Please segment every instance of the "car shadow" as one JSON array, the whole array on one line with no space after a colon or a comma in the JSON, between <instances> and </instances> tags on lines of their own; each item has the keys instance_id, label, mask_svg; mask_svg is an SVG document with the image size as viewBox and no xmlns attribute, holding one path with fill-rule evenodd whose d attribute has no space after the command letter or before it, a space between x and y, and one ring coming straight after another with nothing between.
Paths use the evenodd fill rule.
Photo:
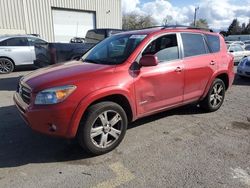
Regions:
<instances>
[{"instance_id":1,"label":"car shadow","mask_svg":"<svg viewBox=\"0 0 250 188\"><path fill-rule=\"evenodd\" d=\"M37 67L33 65L21 65L23 66L19 66L15 68L14 72L15 72L30 71L38 69L37 68Z\"/></svg>"},{"instance_id":2,"label":"car shadow","mask_svg":"<svg viewBox=\"0 0 250 188\"><path fill-rule=\"evenodd\" d=\"M22 76L16 76L18 77L3 78L0 79L0 91L15 91L17 88L18 83L21 77Z\"/></svg>"},{"instance_id":3,"label":"car shadow","mask_svg":"<svg viewBox=\"0 0 250 188\"><path fill-rule=\"evenodd\" d=\"M63 162L67 162L74 163L74 161L92 158L92 156L84 151L77 143L75 140L67 140L59 138L50 137L45 135L42 135L31 130L24 122L19 115L17 110L15 106L9 106L5 107L0 107L0 117L1 121L0 128L0 136L1 140L0 145L0 168L12 167L16 167L32 163L40 163ZM182 107L177 109L164 112L141 119L134 122L129 125L129 129L140 126L147 123L163 118L173 115L178 115L195 114L204 113L194 105L188 105L190 106Z\"/></svg>"},{"instance_id":4,"label":"car shadow","mask_svg":"<svg viewBox=\"0 0 250 188\"><path fill-rule=\"evenodd\" d=\"M241 77L236 74L235 77L233 84L234 85L235 85L250 86L250 78L246 77Z\"/></svg>"},{"instance_id":5,"label":"car shadow","mask_svg":"<svg viewBox=\"0 0 250 188\"><path fill-rule=\"evenodd\" d=\"M195 104L190 104L185 106L184 106L170 110L164 111L160 113L159 113L149 116L139 119L134 122L130 123L130 124L128 127L128 129L131 129L148 123L164 118L169 117L175 115L187 115L204 114L208 112L206 112Z\"/></svg>"}]
</instances>

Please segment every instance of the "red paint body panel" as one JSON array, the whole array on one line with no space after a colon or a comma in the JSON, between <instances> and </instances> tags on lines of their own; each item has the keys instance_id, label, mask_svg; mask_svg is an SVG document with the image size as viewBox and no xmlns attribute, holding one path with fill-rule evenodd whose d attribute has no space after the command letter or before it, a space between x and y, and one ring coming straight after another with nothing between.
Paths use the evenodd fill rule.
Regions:
<instances>
[{"instance_id":1,"label":"red paint body panel","mask_svg":"<svg viewBox=\"0 0 250 188\"><path fill-rule=\"evenodd\" d=\"M171 33L188 32L184 29L161 29L157 28L148 30L128 32L134 34L146 34L148 35L134 51L124 63L119 65L106 65L78 62L70 62L56 65L38 70L24 77L21 82L29 87L32 93L31 102L28 106L17 93L14 96L14 101L22 116L32 129L46 134L68 138L72 138L76 135L80 121L89 105L99 99L112 95L119 95L125 97L129 103L133 115L132 120L167 109L182 105L194 101L198 101L205 97L214 79L221 74L227 74L229 81L229 86L231 86L234 78L233 65L233 57L228 53L223 39L221 36L221 52L182 59L147 67L141 67L140 70L131 70L131 64L136 61L139 54L152 39L165 33ZM60 103L52 105L35 105L34 103L37 93L45 89L65 85L75 85L77 88L66 100ZM48 127L52 124L56 124L57 128L56 132L51 132ZM202 33L207 33L207 32L195 30L189 30L189 32ZM210 65L211 61L215 61L215 65Z\"/></svg>"}]
</instances>

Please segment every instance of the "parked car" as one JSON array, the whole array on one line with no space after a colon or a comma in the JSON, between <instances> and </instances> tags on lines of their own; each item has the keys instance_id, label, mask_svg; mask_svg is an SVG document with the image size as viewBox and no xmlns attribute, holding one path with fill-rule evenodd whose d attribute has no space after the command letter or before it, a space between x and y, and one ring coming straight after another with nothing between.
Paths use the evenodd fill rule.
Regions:
<instances>
[{"instance_id":1,"label":"parked car","mask_svg":"<svg viewBox=\"0 0 250 188\"><path fill-rule=\"evenodd\" d=\"M233 56L227 52L227 48L223 38L218 34L206 31L181 27L158 27L149 29L126 32L109 37L98 44L84 55L81 61L76 61L54 65L48 68L41 69L27 75L21 79L14 97L14 101L22 116L32 129L45 134L67 138L77 138L81 146L93 154L102 154L108 152L117 147L124 137L128 123L152 114L191 103L199 103L201 108L209 112L217 111L222 106L226 90L233 84L234 74Z\"/></svg>"},{"instance_id":2,"label":"parked car","mask_svg":"<svg viewBox=\"0 0 250 188\"><path fill-rule=\"evenodd\" d=\"M235 64L238 64L242 58L243 59L245 57L250 56L250 51L244 49L241 45L235 44L231 44L227 46L228 48L228 52L229 52L234 56L234 60Z\"/></svg>"},{"instance_id":3,"label":"parked car","mask_svg":"<svg viewBox=\"0 0 250 188\"><path fill-rule=\"evenodd\" d=\"M250 77L250 57L246 57L242 59L239 64L237 68L237 74L241 77Z\"/></svg>"},{"instance_id":4,"label":"parked car","mask_svg":"<svg viewBox=\"0 0 250 188\"><path fill-rule=\"evenodd\" d=\"M250 51L250 45L246 45L245 50Z\"/></svg>"},{"instance_id":5,"label":"parked car","mask_svg":"<svg viewBox=\"0 0 250 188\"><path fill-rule=\"evenodd\" d=\"M86 38L77 37L73 37L75 38L70 39L70 43L84 43L85 39Z\"/></svg>"},{"instance_id":6,"label":"parked car","mask_svg":"<svg viewBox=\"0 0 250 188\"><path fill-rule=\"evenodd\" d=\"M248 40L244 41L245 46L246 45L249 45L250 44L250 40Z\"/></svg>"},{"instance_id":7,"label":"parked car","mask_svg":"<svg viewBox=\"0 0 250 188\"><path fill-rule=\"evenodd\" d=\"M30 35L13 35L9 36L5 35L7 36L0 36L0 72L1 74L8 73L12 72L15 68L15 67L23 65L30 65L34 64L34 60L36 59L35 48L36 47L34 47L36 43L42 44L46 44L47 43L43 40L37 37Z\"/></svg>"},{"instance_id":8,"label":"parked car","mask_svg":"<svg viewBox=\"0 0 250 188\"><path fill-rule=\"evenodd\" d=\"M245 48L245 43L241 41L235 41L230 44L235 45L239 45L243 48Z\"/></svg>"},{"instance_id":9,"label":"parked car","mask_svg":"<svg viewBox=\"0 0 250 188\"><path fill-rule=\"evenodd\" d=\"M42 67L54 64L68 61L73 60L78 60L90 49L98 43L108 37L117 33L123 32L121 31L123 30L115 29L111 29L107 28L109 29L97 29L89 30L86 35L84 40L86 41L83 43L49 43L46 47L45 45L43 52L46 54L41 54L39 55L44 57L42 58L37 58L35 65L38 67Z\"/></svg>"}]
</instances>

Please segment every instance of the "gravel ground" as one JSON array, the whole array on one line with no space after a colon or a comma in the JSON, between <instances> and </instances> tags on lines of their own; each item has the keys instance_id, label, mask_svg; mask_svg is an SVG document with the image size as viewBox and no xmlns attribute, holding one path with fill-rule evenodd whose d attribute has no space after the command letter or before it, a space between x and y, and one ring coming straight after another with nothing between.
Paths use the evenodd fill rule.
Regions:
<instances>
[{"instance_id":1,"label":"gravel ground","mask_svg":"<svg viewBox=\"0 0 250 188\"><path fill-rule=\"evenodd\" d=\"M5 75L0 75L0 186L5 188L12 187L93 187L168 187L250 187L250 79L242 79L236 77L233 87L226 93L225 102L219 111L212 113L204 113L194 105L190 105L138 120L130 125L124 140L118 148L107 154L96 157L88 156L75 142L41 135L30 130L19 116L17 110L13 104L12 97L19 78L29 72L21 71Z\"/></svg>"}]
</instances>

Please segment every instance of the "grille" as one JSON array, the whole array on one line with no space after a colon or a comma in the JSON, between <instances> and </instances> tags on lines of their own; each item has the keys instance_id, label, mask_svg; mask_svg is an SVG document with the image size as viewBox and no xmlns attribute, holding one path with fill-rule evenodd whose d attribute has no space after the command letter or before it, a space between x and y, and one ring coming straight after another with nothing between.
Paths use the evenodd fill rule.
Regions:
<instances>
[{"instance_id":1,"label":"grille","mask_svg":"<svg viewBox=\"0 0 250 188\"><path fill-rule=\"evenodd\" d=\"M30 104L31 97L31 93L30 89L29 89L26 87L20 84L19 86L18 84L18 89L17 90L19 94L25 103Z\"/></svg>"}]
</instances>

